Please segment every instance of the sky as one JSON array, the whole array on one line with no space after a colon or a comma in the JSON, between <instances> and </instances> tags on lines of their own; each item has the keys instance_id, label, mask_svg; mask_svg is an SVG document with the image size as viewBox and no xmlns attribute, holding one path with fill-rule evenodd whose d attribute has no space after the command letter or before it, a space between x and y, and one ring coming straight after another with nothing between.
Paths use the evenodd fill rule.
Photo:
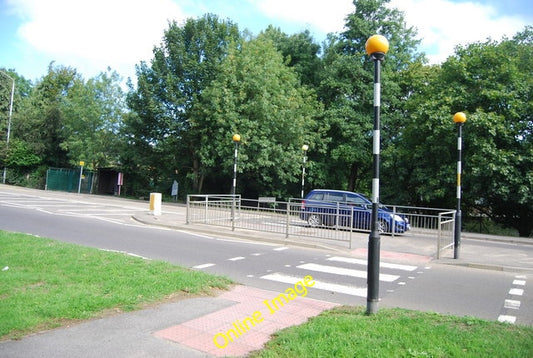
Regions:
<instances>
[{"instance_id":1,"label":"sky","mask_svg":"<svg viewBox=\"0 0 533 358\"><path fill-rule=\"evenodd\" d=\"M110 67L123 77L135 79L135 65L152 59L153 46L159 46L168 22L174 20L181 24L188 18L197 18L207 13L212 13L236 23L241 31L246 29L256 36L270 24L291 35L308 29L317 43L322 43L328 33L337 33L343 31L345 17L356 9L351 0L5 0L0 0L0 68L12 69L33 82L46 74L50 63L73 67L86 79L96 76ZM456 46L490 39L499 40L504 36L511 37L529 25L533 25L533 0L391 0L390 5L404 12L407 26L415 27L421 40L419 51L425 52L431 63L440 63L453 54Z\"/></svg>"}]
</instances>

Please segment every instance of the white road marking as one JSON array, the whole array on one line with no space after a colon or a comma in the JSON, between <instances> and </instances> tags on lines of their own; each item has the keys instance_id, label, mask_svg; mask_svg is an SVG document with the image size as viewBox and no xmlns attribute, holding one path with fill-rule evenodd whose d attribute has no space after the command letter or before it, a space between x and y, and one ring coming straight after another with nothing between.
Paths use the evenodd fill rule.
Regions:
<instances>
[{"instance_id":1,"label":"white road marking","mask_svg":"<svg viewBox=\"0 0 533 358\"><path fill-rule=\"evenodd\" d=\"M514 300L506 299L504 304L504 308L513 309L518 309L520 308L521 302L516 300Z\"/></svg>"},{"instance_id":2,"label":"white road marking","mask_svg":"<svg viewBox=\"0 0 533 358\"><path fill-rule=\"evenodd\" d=\"M504 323L509 323L514 324L516 320L516 318L515 316L505 315L501 315L498 317L498 321Z\"/></svg>"},{"instance_id":3,"label":"white road marking","mask_svg":"<svg viewBox=\"0 0 533 358\"><path fill-rule=\"evenodd\" d=\"M328 261L332 261L348 263L355 264L363 265L367 266L367 260L358 259L334 256L327 259ZM388 263L381 262L379 267L386 268L395 269L407 271L413 271L417 269L418 268L417 266L407 265Z\"/></svg>"},{"instance_id":4,"label":"white road marking","mask_svg":"<svg viewBox=\"0 0 533 358\"><path fill-rule=\"evenodd\" d=\"M275 251L283 251L288 249L288 247L284 247L286 246L282 247L278 247L273 249Z\"/></svg>"},{"instance_id":5,"label":"white road marking","mask_svg":"<svg viewBox=\"0 0 533 358\"><path fill-rule=\"evenodd\" d=\"M333 266L329 266L309 263L307 264L300 265L296 267L299 268L313 271L329 273L354 277L362 278L367 279L367 272L365 271L344 268ZM389 282L393 282L401 276L385 274L379 274L379 281Z\"/></svg>"},{"instance_id":6,"label":"white road marking","mask_svg":"<svg viewBox=\"0 0 533 358\"><path fill-rule=\"evenodd\" d=\"M204 264L193 266L193 268L198 269L202 269L214 266L216 265L212 263L207 263L205 264Z\"/></svg>"},{"instance_id":7,"label":"white road marking","mask_svg":"<svg viewBox=\"0 0 533 358\"><path fill-rule=\"evenodd\" d=\"M526 282L525 280L514 280L513 283L513 285L524 286L525 286Z\"/></svg>"},{"instance_id":8,"label":"white road marking","mask_svg":"<svg viewBox=\"0 0 533 358\"><path fill-rule=\"evenodd\" d=\"M314 280L315 284L311 287L317 289L336 292L350 295L362 297L366 297L367 289L362 287L350 286L330 283ZM273 274L265 275L260 278L289 284L294 284L303 279L300 277L296 277L285 275L278 273Z\"/></svg>"},{"instance_id":9,"label":"white road marking","mask_svg":"<svg viewBox=\"0 0 533 358\"><path fill-rule=\"evenodd\" d=\"M511 295L522 296L524 292L524 290L523 289L521 289L513 288L509 290L509 294Z\"/></svg>"},{"instance_id":10,"label":"white road marking","mask_svg":"<svg viewBox=\"0 0 533 358\"><path fill-rule=\"evenodd\" d=\"M152 259L143 256L128 252L119 250L107 249L99 249L102 251L116 253L124 254L130 256L143 259L144 260L152 261L150 260Z\"/></svg>"},{"instance_id":11,"label":"white road marking","mask_svg":"<svg viewBox=\"0 0 533 358\"><path fill-rule=\"evenodd\" d=\"M227 260L231 261L237 261L245 259L245 257L244 257L238 256L240 257L234 257Z\"/></svg>"}]
</instances>

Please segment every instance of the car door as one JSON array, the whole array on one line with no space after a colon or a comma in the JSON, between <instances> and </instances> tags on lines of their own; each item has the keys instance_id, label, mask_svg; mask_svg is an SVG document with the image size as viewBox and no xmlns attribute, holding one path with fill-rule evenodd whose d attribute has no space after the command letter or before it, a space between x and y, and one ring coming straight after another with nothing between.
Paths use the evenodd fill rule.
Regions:
<instances>
[{"instance_id":1,"label":"car door","mask_svg":"<svg viewBox=\"0 0 533 358\"><path fill-rule=\"evenodd\" d=\"M351 223L352 208L347 202L348 193L340 192L338 193L332 193L332 200L336 205L336 221L339 226L349 227Z\"/></svg>"},{"instance_id":2,"label":"car door","mask_svg":"<svg viewBox=\"0 0 533 358\"><path fill-rule=\"evenodd\" d=\"M347 205L349 205L353 216L352 227L361 229L369 230L371 221L371 210L366 199L359 195L355 194L347 194Z\"/></svg>"}]
</instances>

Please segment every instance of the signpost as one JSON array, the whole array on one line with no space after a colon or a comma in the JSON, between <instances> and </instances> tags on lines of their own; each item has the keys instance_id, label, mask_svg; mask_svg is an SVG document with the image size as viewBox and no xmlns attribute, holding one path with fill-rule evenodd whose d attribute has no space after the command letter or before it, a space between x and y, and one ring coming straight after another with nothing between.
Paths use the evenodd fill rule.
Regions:
<instances>
[{"instance_id":1,"label":"signpost","mask_svg":"<svg viewBox=\"0 0 533 358\"><path fill-rule=\"evenodd\" d=\"M78 189L78 193L79 195L81 191L81 187L82 177L83 171L84 161L80 161L79 163L80 165L80 169L79 182Z\"/></svg>"},{"instance_id":2,"label":"signpost","mask_svg":"<svg viewBox=\"0 0 533 358\"><path fill-rule=\"evenodd\" d=\"M179 185L177 181L175 180L174 179L171 191L171 195L174 197L174 201L177 201L178 193L178 185Z\"/></svg>"},{"instance_id":3,"label":"signpost","mask_svg":"<svg viewBox=\"0 0 533 358\"><path fill-rule=\"evenodd\" d=\"M119 172L117 176L117 193L119 197L121 193L121 187L123 184L123 173L121 172Z\"/></svg>"}]
</instances>

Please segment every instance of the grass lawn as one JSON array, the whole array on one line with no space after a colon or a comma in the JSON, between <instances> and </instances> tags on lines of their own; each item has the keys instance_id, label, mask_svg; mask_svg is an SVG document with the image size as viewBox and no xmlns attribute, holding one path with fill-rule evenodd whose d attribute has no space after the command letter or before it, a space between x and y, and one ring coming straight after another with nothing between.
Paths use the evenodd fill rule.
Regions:
<instances>
[{"instance_id":1,"label":"grass lawn","mask_svg":"<svg viewBox=\"0 0 533 358\"><path fill-rule=\"evenodd\" d=\"M291 327L277 333L264 349L251 355L255 358L264 357L370 357L429 357L433 358L456 357L490 357L529 358L533 357L533 327L520 326L488 321L467 317L462 318L431 313L425 313L400 309L382 309L372 316L366 316L364 308L344 306L327 311L300 326Z\"/></svg>"},{"instance_id":2,"label":"grass lawn","mask_svg":"<svg viewBox=\"0 0 533 358\"><path fill-rule=\"evenodd\" d=\"M129 311L140 308L145 305L166 300L176 296L188 296L213 293L216 289L226 289L232 283L229 279L215 276L169 264L161 261L153 261L118 253L108 252L23 234L0 231L0 339L17 338L28 333L57 327L74 320L81 320L100 316L112 311Z\"/></svg>"}]
</instances>

